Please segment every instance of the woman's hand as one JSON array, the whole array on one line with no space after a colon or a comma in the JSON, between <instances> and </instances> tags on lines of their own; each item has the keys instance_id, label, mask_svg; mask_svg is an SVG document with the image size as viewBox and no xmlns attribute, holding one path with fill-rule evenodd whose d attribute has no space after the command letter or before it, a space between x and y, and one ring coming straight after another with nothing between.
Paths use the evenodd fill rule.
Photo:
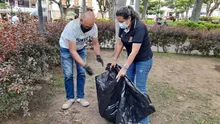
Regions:
<instances>
[{"instance_id":1,"label":"woman's hand","mask_svg":"<svg viewBox=\"0 0 220 124\"><path fill-rule=\"evenodd\" d=\"M127 69L126 69L123 67L119 72L117 76L116 75L117 83L120 79L120 78L125 76Z\"/></svg>"},{"instance_id":2,"label":"woman's hand","mask_svg":"<svg viewBox=\"0 0 220 124\"><path fill-rule=\"evenodd\" d=\"M117 63L117 60L114 60L111 64L110 69L110 71L113 67L114 69Z\"/></svg>"}]
</instances>

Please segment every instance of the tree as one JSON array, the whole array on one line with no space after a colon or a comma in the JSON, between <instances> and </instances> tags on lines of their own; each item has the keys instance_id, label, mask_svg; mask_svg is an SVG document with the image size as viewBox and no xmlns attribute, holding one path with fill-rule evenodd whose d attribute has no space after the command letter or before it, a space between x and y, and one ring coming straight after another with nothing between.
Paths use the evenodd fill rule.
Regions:
<instances>
[{"instance_id":1,"label":"tree","mask_svg":"<svg viewBox=\"0 0 220 124\"><path fill-rule=\"evenodd\" d=\"M65 0L65 4L62 3L62 0L57 0L59 1L55 0L49 0L57 4L60 10L61 18L61 19L65 19L67 11L70 6L70 0Z\"/></svg>"},{"instance_id":2,"label":"tree","mask_svg":"<svg viewBox=\"0 0 220 124\"><path fill-rule=\"evenodd\" d=\"M145 17L147 9L148 0L143 0L143 4L144 4L142 13L141 18L142 20L146 18Z\"/></svg>"},{"instance_id":3,"label":"tree","mask_svg":"<svg viewBox=\"0 0 220 124\"><path fill-rule=\"evenodd\" d=\"M140 0L135 0L135 10L139 15L140 13Z\"/></svg>"},{"instance_id":4,"label":"tree","mask_svg":"<svg viewBox=\"0 0 220 124\"><path fill-rule=\"evenodd\" d=\"M176 16L177 14L177 4L178 0L165 0L165 6L167 6L169 8L174 10L176 12L174 12Z\"/></svg>"},{"instance_id":5,"label":"tree","mask_svg":"<svg viewBox=\"0 0 220 124\"><path fill-rule=\"evenodd\" d=\"M204 0L204 3L207 5L206 10L206 16L209 17L211 16L214 10L218 9L218 8L220 5L220 0Z\"/></svg>"},{"instance_id":6,"label":"tree","mask_svg":"<svg viewBox=\"0 0 220 124\"><path fill-rule=\"evenodd\" d=\"M191 18L189 19L192 21L196 22L197 23L199 19L202 6L203 2L203 0L196 0L194 4L194 5Z\"/></svg>"},{"instance_id":7,"label":"tree","mask_svg":"<svg viewBox=\"0 0 220 124\"><path fill-rule=\"evenodd\" d=\"M103 19L104 17L105 12L106 14L107 6L105 6L105 0L97 0L99 7L100 12L102 16Z\"/></svg>"},{"instance_id":8,"label":"tree","mask_svg":"<svg viewBox=\"0 0 220 124\"><path fill-rule=\"evenodd\" d=\"M196 0L166 0L166 1L165 5L169 7L170 8L175 10L175 14L178 15L178 13L182 13L186 12L185 18L187 21L188 17L189 9L191 8L195 1Z\"/></svg>"},{"instance_id":9,"label":"tree","mask_svg":"<svg viewBox=\"0 0 220 124\"><path fill-rule=\"evenodd\" d=\"M149 14L151 15L160 14L158 13L162 14L164 12L159 10L158 9L159 5L159 1L158 0L154 1L156 0L148 0L148 4L146 5L147 7L146 13L149 15ZM143 13L144 3L145 2L141 2L140 12ZM164 6L164 2L160 1L160 5L161 7Z\"/></svg>"},{"instance_id":10,"label":"tree","mask_svg":"<svg viewBox=\"0 0 220 124\"><path fill-rule=\"evenodd\" d=\"M43 17L43 13L42 8L41 0L38 0L38 18L39 30L40 34L43 34L44 32Z\"/></svg>"},{"instance_id":11,"label":"tree","mask_svg":"<svg viewBox=\"0 0 220 124\"><path fill-rule=\"evenodd\" d=\"M195 0L178 0L176 3L177 13L181 13L186 12L185 19L188 20L188 16L189 10L192 6L194 4Z\"/></svg>"},{"instance_id":12,"label":"tree","mask_svg":"<svg viewBox=\"0 0 220 124\"><path fill-rule=\"evenodd\" d=\"M115 7L116 5L115 12L119 9L121 8L119 7L126 6L126 0L116 0L116 4ZM116 42L118 38L119 28L117 19L115 17L115 36Z\"/></svg>"},{"instance_id":13,"label":"tree","mask_svg":"<svg viewBox=\"0 0 220 124\"><path fill-rule=\"evenodd\" d=\"M110 20L114 20L114 16L115 12L114 11L116 2L115 4L115 0L97 0L101 14L102 14L102 18L104 18L104 14L107 12L108 12Z\"/></svg>"},{"instance_id":14,"label":"tree","mask_svg":"<svg viewBox=\"0 0 220 124\"><path fill-rule=\"evenodd\" d=\"M106 4L108 8L108 11L110 20L114 21L113 20L115 19L115 12L116 8L115 10L116 4L116 0L106 0Z\"/></svg>"},{"instance_id":15,"label":"tree","mask_svg":"<svg viewBox=\"0 0 220 124\"><path fill-rule=\"evenodd\" d=\"M83 8L82 11L83 9L82 14L83 12L82 16L86 11L87 9L86 4L86 0L83 0L83 5L82 6Z\"/></svg>"},{"instance_id":16,"label":"tree","mask_svg":"<svg viewBox=\"0 0 220 124\"><path fill-rule=\"evenodd\" d=\"M0 0L0 9L6 9L7 7L7 3L6 5L5 0Z\"/></svg>"}]
</instances>

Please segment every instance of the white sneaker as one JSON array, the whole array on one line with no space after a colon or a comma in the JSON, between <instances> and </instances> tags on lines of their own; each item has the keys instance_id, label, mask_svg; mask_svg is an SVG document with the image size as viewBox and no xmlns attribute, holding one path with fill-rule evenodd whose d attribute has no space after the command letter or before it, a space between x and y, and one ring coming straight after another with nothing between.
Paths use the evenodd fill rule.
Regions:
<instances>
[{"instance_id":1,"label":"white sneaker","mask_svg":"<svg viewBox=\"0 0 220 124\"><path fill-rule=\"evenodd\" d=\"M89 106L89 102L87 100L78 98L77 101L79 103L84 107L88 107Z\"/></svg>"},{"instance_id":2,"label":"white sneaker","mask_svg":"<svg viewBox=\"0 0 220 124\"><path fill-rule=\"evenodd\" d=\"M62 109L65 109L63 110L70 108L70 106L76 101L74 99L70 99L66 101L65 102L62 107Z\"/></svg>"}]
</instances>

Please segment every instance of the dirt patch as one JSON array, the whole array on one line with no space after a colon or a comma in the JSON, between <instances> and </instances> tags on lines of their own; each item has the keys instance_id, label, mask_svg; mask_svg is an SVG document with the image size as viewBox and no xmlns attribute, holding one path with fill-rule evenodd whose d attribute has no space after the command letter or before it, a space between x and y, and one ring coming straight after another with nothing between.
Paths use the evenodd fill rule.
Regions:
<instances>
[{"instance_id":1,"label":"dirt patch","mask_svg":"<svg viewBox=\"0 0 220 124\"><path fill-rule=\"evenodd\" d=\"M219 59L194 56L190 56L170 54L156 53L154 55L154 64L149 76L149 79L147 83L150 97L156 107L157 112L151 116L151 124L220 124L220 73L215 69L215 65L220 64ZM5 121L4 124L110 124L106 120L101 117L98 112L98 107L96 90L94 76L91 77L87 76L86 88L85 91L86 98L90 101L91 105L86 108L82 107L78 103L74 103L69 110L63 111L61 107L65 99L65 93L63 85L63 77L61 68L55 68L51 73L53 76L53 82L50 82L38 84L41 89L37 91L32 99L30 106L31 117L24 118L21 116L14 116ZM88 63L94 70L97 75L105 71L103 66L102 68L96 60L94 52L88 49ZM102 56L106 64L112 60L113 50L102 50ZM126 53L123 53L118 62L121 66L124 62Z\"/></svg>"},{"instance_id":2,"label":"dirt patch","mask_svg":"<svg viewBox=\"0 0 220 124\"><path fill-rule=\"evenodd\" d=\"M215 64L215 69L220 72L220 64L216 65Z\"/></svg>"}]
</instances>

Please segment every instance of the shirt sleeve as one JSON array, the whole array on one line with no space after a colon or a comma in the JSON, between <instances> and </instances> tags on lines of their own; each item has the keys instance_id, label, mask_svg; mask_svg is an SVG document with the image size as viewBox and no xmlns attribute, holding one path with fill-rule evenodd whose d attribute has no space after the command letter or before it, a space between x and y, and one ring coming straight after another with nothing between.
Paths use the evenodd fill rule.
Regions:
<instances>
[{"instance_id":1,"label":"shirt sleeve","mask_svg":"<svg viewBox=\"0 0 220 124\"><path fill-rule=\"evenodd\" d=\"M119 30L118 37L121 38L122 29L120 27Z\"/></svg>"},{"instance_id":2,"label":"shirt sleeve","mask_svg":"<svg viewBox=\"0 0 220 124\"><path fill-rule=\"evenodd\" d=\"M146 27L142 26L141 27L137 27L137 28L134 35L132 42L133 43L142 43L143 42L146 30Z\"/></svg>"},{"instance_id":3,"label":"shirt sleeve","mask_svg":"<svg viewBox=\"0 0 220 124\"><path fill-rule=\"evenodd\" d=\"M97 38L98 36L98 29L96 23L94 26L94 32L92 36L92 38Z\"/></svg>"},{"instance_id":4,"label":"shirt sleeve","mask_svg":"<svg viewBox=\"0 0 220 124\"><path fill-rule=\"evenodd\" d=\"M69 22L64 29L64 30L62 34L62 35L65 40L68 40L72 42L76 42L76 38L74 34L74 30L72 22Z\"/></svg>"}]
</instances>

